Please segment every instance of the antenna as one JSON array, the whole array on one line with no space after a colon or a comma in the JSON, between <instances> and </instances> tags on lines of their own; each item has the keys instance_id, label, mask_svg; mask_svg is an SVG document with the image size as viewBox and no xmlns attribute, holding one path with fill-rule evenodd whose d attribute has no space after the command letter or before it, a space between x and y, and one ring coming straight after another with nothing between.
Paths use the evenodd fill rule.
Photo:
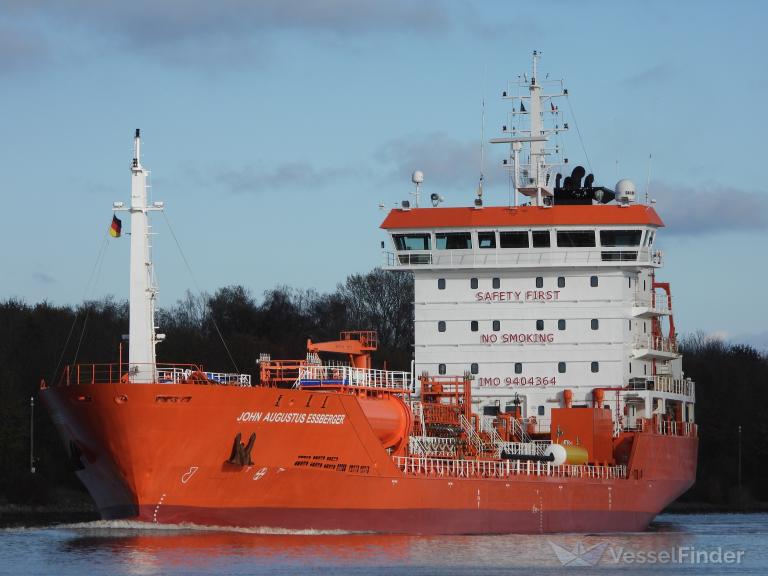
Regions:
<instances>
[{"instance_id":1,"label":"antenna","mask_svg":"<svg viewBox=\"0 0 768 576\"><path fill-rule=\"evenodd\" d=\"M645 203L647 206L649 198L649 191L651 172L652 154L649 153L648 161L647 176L645 195Z\"/></svg>"},{"instance_id":2,"label":"antenna","mask_svg":"<svg viewBox=\"0 0 768 576\"><path fill-rule=\"evenodd\" d=\"M423 172L419 170L415 170L412 175L412 181L415 185L415 191L411 193L414 197L414 207L419 208L420 186L424 180L424 176Z\"/></svg>"},{"instance_id":3,"label":"antenna","mask_svg":"<svg viewBox=\"0 0 768 576\"><path fill-rule=\"evenodd\" d=\"M479 184L477 192L477 197L482 199L483 192L484 170L484 135L485 113L485 107L484 96L481 103L481 127L480 150L480 171Z\"/></svg>"}]
</instances>

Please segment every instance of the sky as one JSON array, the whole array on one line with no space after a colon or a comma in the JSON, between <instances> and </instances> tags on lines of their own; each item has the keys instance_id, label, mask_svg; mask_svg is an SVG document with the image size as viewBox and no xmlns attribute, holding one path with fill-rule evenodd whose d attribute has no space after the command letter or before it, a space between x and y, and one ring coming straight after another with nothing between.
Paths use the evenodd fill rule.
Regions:
<instances>
[{"instance_id":1,"label":"sky","mask_svg":"<svg viewBox=\"0 0 768 576\"><path fill-rule=\"evenodd\" d=\"M485 139L498 136L509 106L500 97L508 82L529 71L532 50L541 51L540 71L565 80L572 130L562 139L571 162L587 164L599 184L610 187L623 176L652 197L667 226L657 238L666 260L657 278L672 282L676 323L682 333L699 332L768 347L768 265L768 189L762 156L768 123L763 103L768 89L767 3L757 0L521 2L500 1L358 0L133 0L129 2L0 0L1 211L0 246L0 297L65 304L128 294L128 236L104 244L114 201L129 201L133 131L142 128L142 163L151 170L152 199L166 202L165 215L154 217L154 252L161 306L171 306L189 290L210 292L228 285L244 285L256 296L278 285L329 291L351 274L364 273L382 263L379 226L387 209L409 197L413 169L424 171L423 192L443 194L447 205L471 205L480 170L481 110L485 100ZM506 204L509 184L500 166L502 151L486 146L485 204Z\"/></svg>"}]
</instances>

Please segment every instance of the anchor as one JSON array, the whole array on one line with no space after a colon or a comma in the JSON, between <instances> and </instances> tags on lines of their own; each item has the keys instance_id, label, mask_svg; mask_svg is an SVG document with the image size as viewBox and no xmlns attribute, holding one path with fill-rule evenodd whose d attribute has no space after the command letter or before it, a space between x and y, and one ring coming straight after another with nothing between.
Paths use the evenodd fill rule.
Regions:
<instances>
[{"instance_id":1,"label":"anchor","mask_svg":"<svg viewBox=\"0 0 768 576\"><path fill-rule=\"evenodd\" d=\"M256 435L254 431L250 436L247 445L244 445L241 439L241 433L238 432L235 437L230 456L226 463L239 466L253 465L251 458L251 452L255 441Z\"/></svg>"}]
</instances>

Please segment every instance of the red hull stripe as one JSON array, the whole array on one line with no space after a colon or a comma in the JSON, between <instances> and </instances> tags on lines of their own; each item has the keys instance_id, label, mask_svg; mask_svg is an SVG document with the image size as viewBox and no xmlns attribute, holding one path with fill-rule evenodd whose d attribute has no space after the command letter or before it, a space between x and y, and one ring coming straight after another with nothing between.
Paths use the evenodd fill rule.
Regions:
<instances>
[{"instance_id":1,"label":"red hull stripe","mask_svg":"<svg viewBox=\"0 0 768 576\"><path fill-rule=\"evenodd\" d=\"M526 534L566 532L632 532L644 530L654 517L653 513L633 511L553 511L549 512L481 510L446 510L442 509L396 510L242 508L233 509L162 506L157 516L166 524L190 523L209 526L252 527L297 530L305 530L400 533L445 534L470 534L511 533ZM156 510L154 506L144 506L138 519L151 522ZM104 510L104 517L120 518Z\"/></svg>"}]
</instances>

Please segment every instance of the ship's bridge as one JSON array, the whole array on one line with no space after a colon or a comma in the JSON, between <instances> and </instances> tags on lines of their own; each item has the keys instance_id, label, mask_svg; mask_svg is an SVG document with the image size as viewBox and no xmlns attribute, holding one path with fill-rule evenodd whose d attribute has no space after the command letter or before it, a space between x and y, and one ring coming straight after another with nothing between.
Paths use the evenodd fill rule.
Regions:
<instances>
[{"instance_id":1,"label":"ship's bridge","mask_svg":"<svg viewBox=\"0 0 768 576\"><path fill-rule=\"evenodd\" d=\"M406 208L392 210L380 227L389 232L394 250L385 252L386 266L391 269L496 268L571 266L662 266L662 253L652 248L656 230L664 225L653 207L644 205L567 205L561 206Z\"/></svg>"}]
</instances>

